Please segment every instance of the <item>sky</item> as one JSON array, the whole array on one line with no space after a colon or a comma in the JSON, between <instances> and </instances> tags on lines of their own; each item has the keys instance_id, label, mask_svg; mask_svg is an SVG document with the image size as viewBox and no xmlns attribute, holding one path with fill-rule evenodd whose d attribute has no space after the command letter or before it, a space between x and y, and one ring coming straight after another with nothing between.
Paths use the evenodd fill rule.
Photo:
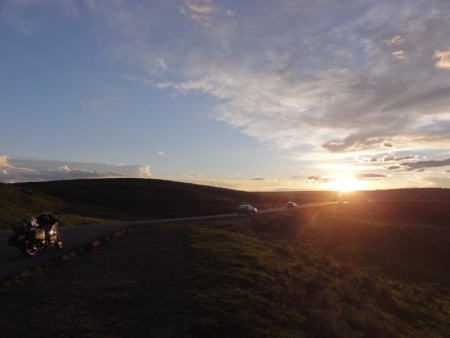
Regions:
<instances>
[{"instance_id":1,"label":"sky","mask_svg":"<svg viewBox=\"0 0 450 338\"><path fill-rule=\"evenodd\" d=\"M381 189L423 187L450 188L450 1L446 0L257 0L0 0L0 183L88 178L122 178L131 177L165 179L250 191L354 189Z\"/></svg>"}]
</instances>

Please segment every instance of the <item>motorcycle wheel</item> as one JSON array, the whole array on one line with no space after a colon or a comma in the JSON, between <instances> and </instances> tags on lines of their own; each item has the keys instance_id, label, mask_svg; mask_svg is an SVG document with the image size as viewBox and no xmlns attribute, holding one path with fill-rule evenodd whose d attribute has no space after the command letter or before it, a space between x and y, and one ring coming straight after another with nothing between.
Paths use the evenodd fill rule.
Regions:
<instances>
[{"instance_id":1,"label":"motorcycle wheel","mask_svg":"<svg viewBox=\"0 0 450 338\"><path fill-rule=\"evenodd\" d=\"M34 257L37 251L36 249L29 240L25 240L20 246L20 249L25 256L28 257Z\"/></svg>"},{"instance_id":2,"label":"motorcycle wheel","mask_svg":"<svg viewBox=\"0 0 450 338\"><path fill-rule=\"evenodd\" d=\"M60 234L58 232L57 237L57 238L54 244L55 246L58 250L62 249L63 246Z\"/></svg>"}]
</instances>

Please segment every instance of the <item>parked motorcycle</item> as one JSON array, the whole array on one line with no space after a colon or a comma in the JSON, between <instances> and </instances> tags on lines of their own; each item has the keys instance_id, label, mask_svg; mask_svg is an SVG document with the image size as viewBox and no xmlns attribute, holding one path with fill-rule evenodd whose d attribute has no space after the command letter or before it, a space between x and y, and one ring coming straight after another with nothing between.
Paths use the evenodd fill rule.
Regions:
<instances>
[{"instance_id":1,"label":"parked motorcycle","mask_svg":"<svg viewBox=\"0 0 450 338\"><path fill-rule=\"evenodd\" d=\"M61 224L62 219L54 217L51 213L45 213L37 217L31 217L24 219L21 221L12 223L11 227L15 235L10 236L8 243L11 246L17 246L26 257L33 257L40 250L45 248L53 244L58 249L62 249L62 240L58 228Z\"/></svg>"}]
</instances>

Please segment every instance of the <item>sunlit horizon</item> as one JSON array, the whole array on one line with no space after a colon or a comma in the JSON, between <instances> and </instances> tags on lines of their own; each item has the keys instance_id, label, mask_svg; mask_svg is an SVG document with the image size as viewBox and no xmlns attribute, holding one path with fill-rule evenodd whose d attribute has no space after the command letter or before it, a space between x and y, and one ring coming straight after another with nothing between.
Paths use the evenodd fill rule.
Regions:
<instances>
[{"instance_id":1,"label":"sunlit horizon","mask_svg":"<svg viewBox=\"0 0 450 338\"><path fill-rule=\"evenodd\" d=\"M368 187L365 181L357 179L352 175L348 174L344 174L339 176L332 181L327 184L327 187L331 190L343 192L350 192L355 191L364 190Z\"/></svg>"}]
</instances>

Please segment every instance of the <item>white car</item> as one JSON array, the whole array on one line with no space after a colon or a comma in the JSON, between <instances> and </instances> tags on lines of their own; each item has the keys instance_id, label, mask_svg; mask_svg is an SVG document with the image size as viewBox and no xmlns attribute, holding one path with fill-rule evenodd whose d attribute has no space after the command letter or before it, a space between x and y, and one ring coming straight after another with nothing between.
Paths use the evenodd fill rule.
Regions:
<instances>
[{"instance_id":1,"label":"white car","mask_svg":"<svg viewBox=\"0 0 450 338\"><path fill-rule=\"evenodd\" d=\"M240 206L239 206L238 210L238 214L251 214L251 213L255 214L257 213L257 209L251 205L247 204L245 204Z\"/></svg>"},{"instance_id":2,"label":"white car","mask_svg":"<svg viewBox=\"0 0 450 338\"><path fill-rule=\"evenodd\" d=\"M288 202L287 205L287 209L296 209L298 207L296 203L294 202Z\"/></svg>"}]
</instances>

